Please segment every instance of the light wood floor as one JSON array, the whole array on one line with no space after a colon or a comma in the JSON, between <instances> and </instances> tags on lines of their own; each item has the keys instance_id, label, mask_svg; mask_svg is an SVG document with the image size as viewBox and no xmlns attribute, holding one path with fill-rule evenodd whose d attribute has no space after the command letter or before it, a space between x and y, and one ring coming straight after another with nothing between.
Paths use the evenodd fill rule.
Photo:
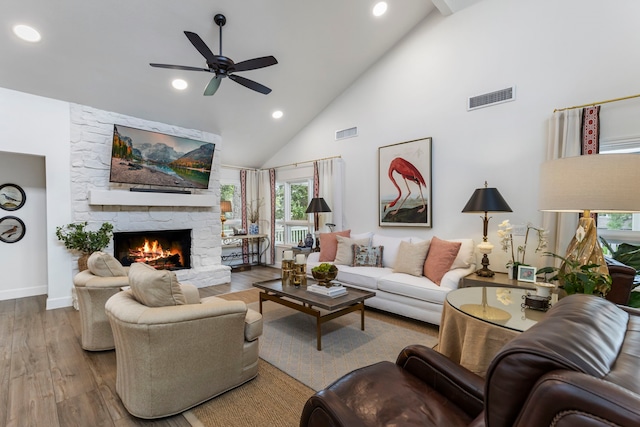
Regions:
<instances>
[{"instance_id":1,"label":"light wood floor","mask_svg":"<svg viewBox=\"0 0 640 427\"><path fill-rule=\"evenodd\" d=\"M74 426L90 427L99 426L190 426L183 416L179 415L154 421L141 420L130 415L123 406L115 390L116 364L115 351L91 352L81 350L79 313L71 307L45 311L46 295L26 298L0 301L0 426L14 427L31 426L61 427ZM253 282L279 277L281 270L265 267L255 267L248 271L231 273L231 283L199 289L202 297L250 289Z\"/></svg>"}]
</instances>

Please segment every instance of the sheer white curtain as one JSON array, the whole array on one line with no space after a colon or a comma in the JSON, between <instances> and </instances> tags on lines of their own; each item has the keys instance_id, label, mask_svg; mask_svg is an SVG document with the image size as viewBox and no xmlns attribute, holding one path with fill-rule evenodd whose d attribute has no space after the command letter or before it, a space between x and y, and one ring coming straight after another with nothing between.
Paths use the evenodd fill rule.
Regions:
<instances>
[{"instance_id":1,"label":"sheer white curtain","mask_svg":"<svg viewBox=\"0 0 640 427\"><path fill-rule=\"evenodd\" d=\"M344 173L344 161L340 158L321 160L317 162L319 179L319 196L324 198L332 212L320 214L320 230L325 232L330 230L324 229L324 225L328 223L332 223L336 225L335 230L338 231L343 229L344 220L343 215L344 193L343 189Z\"/></svg>"},{"instance_id":2,"label":"sheer white curtain","mask_svg":"<svg viewBox=\"0 0 640 427\"><path fill-rule=\"evenodd\" d=\"M581 156L581 128L583 109L571 109L567 110L554 112L549 122L545 161L566 157ZM549 243L548 250L557 254L564 256L566 249L575 233L578 223L578 215L574 213L543 212L543 228L549 232Z\"/></svg>"}]
</instances>

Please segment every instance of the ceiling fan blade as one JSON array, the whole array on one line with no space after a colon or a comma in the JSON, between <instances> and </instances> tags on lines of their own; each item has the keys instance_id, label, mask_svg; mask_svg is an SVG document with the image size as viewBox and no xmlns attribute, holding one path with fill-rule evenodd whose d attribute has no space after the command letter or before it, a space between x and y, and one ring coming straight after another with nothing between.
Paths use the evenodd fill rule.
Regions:
<instances>
[{"instance_id":1,"label":"ceiling fan blade","mask_svg":"<svg viewBox=\"0 0 640 427\"><path fill-rule=\"evenodd\" d=\"M248 88L263 94L269 94L271 91L271 89L267 87L249 79L240 76L232 75L227 76L234 81Z\"/></svg>"},{"instance_id":2,"label":"ceiling fan blade","mask_svg":"<svg viewBox=\"0 0 640 427\"><path fill-rule=\"evenodd\" d=\"M244 61L237 63L233 66L234 71L245 71L262 68L277 64L278 62L275 57L271 56L266 56L264 57L256 58Z\"/></svg>"},{"instance_id":3,"label":"ceiling fan blade","mask_svg":"<svg viewBox=\"0 0 640 427\"><path fill-rule=\"evenodd\" d=\"M195 33L187 31L184 31L185 34L190 41L197 50L201 53L208 63L216 63L215 55L213 53L205 43L200 37L200 36Z\"/></svg>"},{"instance_id":4,"label":"ceiling fan blade","mask_svg":"<svg viewBox=\"0 0 640 427\"><path fill-rule=\"evenodd\" d=\"M222 78L221 76L214 76L210 81L205 89L204 94L204 96L211 96L216 93L220 85Z\"/></svg>"},{"instance_id":5,"label":"ceiling fan blade","mask_svg":"<svg viewBox=\"0 0 640 427\"><path fill-rule=\"evenodd\" d=\"M207 68L201 68L188 66L174 65L152 63L148 64L153 67L164 68L181 70L196 71L200 71L211 72L211 70Z\"/></svg>"}]
</instances>

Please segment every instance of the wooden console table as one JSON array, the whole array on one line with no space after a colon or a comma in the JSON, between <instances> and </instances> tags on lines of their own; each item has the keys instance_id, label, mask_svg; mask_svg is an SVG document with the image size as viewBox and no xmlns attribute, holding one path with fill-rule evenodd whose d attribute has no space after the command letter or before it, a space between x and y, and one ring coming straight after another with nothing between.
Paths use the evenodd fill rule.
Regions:
<instances>
[{"instance_id":1,"label":"wooden console table","mask_svg":"<svg viewBox=\"0 0 640 427\"><path fill-rule=\"evenodd\" d=\"M242 265L262 265L262 257L270 246L270 240L267 234L249 234L245 235L235 235L222 237L222 249L234 249L231 253L221 255L221 259L223 262L228 261L229 266L233 260L243 260L244 256L243 251L243 247L245 243L248 245L248 251L247 255L248 259L248 263L242 262Z\"/></svg>"}]
</instances>

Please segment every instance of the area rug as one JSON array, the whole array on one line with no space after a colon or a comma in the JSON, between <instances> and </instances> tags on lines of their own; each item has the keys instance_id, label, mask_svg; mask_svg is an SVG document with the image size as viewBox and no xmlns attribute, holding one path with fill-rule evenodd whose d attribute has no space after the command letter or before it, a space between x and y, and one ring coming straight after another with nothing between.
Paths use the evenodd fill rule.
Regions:
<instances>
[{"instance_id":1,"label":"area rug","mask_svg":"<svg viewBox=\"0 0 640 427\"><path fill-rule=\"evenodd\" d=\"M226 393L187 411L183 415L193 427L298 427L303 407L307 399L314 394L313 390L263 360L259 360L258 371L258 377Z\"/></svg>"},{"instance_id":2,"label":"area rug","mask_svg":"<svg viewBox=\"0 0 640 427\"><path fill-rule=\"evenodd\" d=\"M316 391L324 388L334 381L352 370L384 360L395 362L398 355L405 346L412 344L420 344L431 347L437 344L437 326L414 321L371 309L365 311L365 331L360 330L360 313L356 312L334 319L322 325L322 351L316 350L316 329L315 318L269 301L263 304L264 331L260 341L260 357ZM222 296L226 299L239 299L249 302L249 307L258 311L258 303L249 301L257 301L259 295L256 289Z\"/></svg>"}]
</instances>

